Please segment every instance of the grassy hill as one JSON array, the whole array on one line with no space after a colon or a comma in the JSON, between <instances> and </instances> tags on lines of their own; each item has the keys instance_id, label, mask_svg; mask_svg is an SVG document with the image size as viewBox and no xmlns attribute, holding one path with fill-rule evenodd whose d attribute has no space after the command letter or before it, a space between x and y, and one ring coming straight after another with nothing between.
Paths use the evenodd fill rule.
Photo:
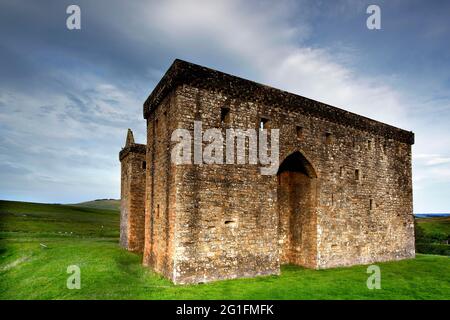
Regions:
<instances>
[{"instance_id":1,"label":"grassy hill","mask_svg":"<svg viewBox=\"0 0 450 320\"><path fill-rule=\"evenodd\" d=\"M446 256L418 255L417 259L376 264L381 268L381 290L367 290L367 266L360 266L322 270L311 270L295 266L282 266L282 275L223 281L198 285L177 286L141 265L141 256L121 249L118 245L119 216L117 211L61 205L53 205L0 201L0 299L448 299L450 295L450 265ZM66 288L67 268L71 265L78 265L81 271L81 290L70 290Z\"/></svg>"},{"instance_id":2,"label":"grassy hill","mask_svg":"<svg viewBox=\"0 0 450 320\"><path fill-rule=\"evenodd\" d=\"M73 206L98 209L114 210L119 211L120 209L120 200L114 199L99 199L91 201L90 201L74 204L73 205Z\"/></svg>"},{"instance_id":3,"label":"grassy hill","mask_svg":"<svg viewBox=\"0 0 450 320\"><path fill-rule=\"evenodd\" d=\"M433 218L418 218L417 221L419 225L423 228L426 233L431 234L441 234L445 236L446 236L450 235L450 217L437 217Z\"/></svg>"},{"instance_id":4,"label":"grassy hill","mask_svg":"<svg viewBox=\"0 0 450 320\"><path fill-rule=\"evenodd\" d=\"M416 244L416 248L418 252L425 253L438 254L450 256L450 217L435 217L431 218L415 218Z\"/></svg>"},{"instance_id":5,"label":"grassy hill","mask_svg":"<svg viewBox=\"0 0 450 320\"><path fill-rule=\"evenodd\" d=\"M7 201L0 201L0 238L8 238L11 236L15 238L21 236L34 238L51 237L66 237L69 235L76 238L83 237L110 237L116 239L119 235L119 215L118 211L87 208L69 205L31 203Z\"/></svg>"}]
</instances>

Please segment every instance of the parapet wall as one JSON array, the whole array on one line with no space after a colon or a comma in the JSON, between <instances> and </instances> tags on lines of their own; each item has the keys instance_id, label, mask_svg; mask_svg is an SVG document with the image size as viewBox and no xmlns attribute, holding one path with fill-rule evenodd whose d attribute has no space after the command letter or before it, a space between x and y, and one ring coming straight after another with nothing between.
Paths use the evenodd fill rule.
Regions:
<instances>
[{"instance_id":1,"label":"parapet wall","mask_svg":"<svg viewBox=\"0 0 450 320\"><path fill-rule=\"evenodd\" d=\"M185 84L195 87L222 93L233 99L241 99L261 104L276 106L328 121L392 139L409 144L414 144L414 136L412 132L403 130L333 106L278 89L235 76L177 59L168 70L144 103L144 118L148 117L149 113L161 102L168 93L178 86Z\"/></svg>"}]
</instances>

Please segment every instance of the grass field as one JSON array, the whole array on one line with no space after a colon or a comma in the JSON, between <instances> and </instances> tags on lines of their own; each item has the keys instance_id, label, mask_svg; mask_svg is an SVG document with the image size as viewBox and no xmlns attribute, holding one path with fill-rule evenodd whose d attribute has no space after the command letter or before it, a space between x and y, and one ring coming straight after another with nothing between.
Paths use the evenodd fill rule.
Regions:
<instances>
[{"instance_id":1,"label":"grass field","mask_svg":"<svg viewBox=\"0 0 450 320\"><path fill-rule=\"evenodd\" d=\"M450 217L438 217L434 218L421 218L417 219L417 223L422 227L427 234L440 234L444 236L444 237L448 237L450 234Z\"/></svg>"},{"instance_id":2,"label":"grass field","mask_svg":"<svg viewBox=\"0 0 450 320\"><path fill-rule=\"evenodd\" d=\"M421 253L432 254L436 254L450 256L450 217L437 217L433 218L416 218L415 234L416 236L416 250Z\"/></svg>"},{"instance_id":3,"label":"grass field","mask_svg":"<svg viewBox=\"0 0 450 320\"><path fill-rule=\"evenodd\" d=\"M294 266L282 266L282 275L223 281L198 285L176 286L148 269L141 266L141 256L118 248L118 232L119 216L117 211L96 209L72 206L35 204L0 201L0 299L450 299L450 267L449 258L444 256L418 255L417 259L377 264L381 269L381 290L367 290L367 266L360 266L316 271ZM68 265L78 265L81 270L81 289L69 290L66 286Z\"/></svg>"}]
</instances>

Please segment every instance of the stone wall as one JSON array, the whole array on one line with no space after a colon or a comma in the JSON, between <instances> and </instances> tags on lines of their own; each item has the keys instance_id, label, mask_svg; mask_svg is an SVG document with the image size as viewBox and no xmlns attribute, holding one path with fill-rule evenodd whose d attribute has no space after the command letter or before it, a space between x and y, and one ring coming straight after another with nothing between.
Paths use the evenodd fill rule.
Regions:
<instances>
[{"instance_id":1,"label":"stone wall","mask_svg":"<svg viewBox=\"0 0 450 320\"><path fill-rule=\"evenodd\" d=\"M144 221L145 203L145 169L146 165L145 152L145 145L131 143L124 148L120 153L121 169L121 208L120 231L120 245L128 250L138 252L142 252L144 247L144 231L145 225Z\"/></svg>"},{"instance_id":2,"label":"stone wall","mask_svg":"<svg viewBox=\"0 0 450 320\"><path fill-rule=\"evenodd\" d=\"M146 192L145 235L144 265L150 266L156 271L162 274L168 278L173 280L174 259L173 255L174 249L174 230L175 224L176 194L175 183L176 167L171 164L170 156L171 144L171 132L177 128L177 111L174 101L174 95L170 94L162 101L161 105L147 120L147 154L146 158L149 165L147 169Z\"/></svg>"},{"instance_id":3,"label":"stone wall","mask_svg":"<svg viewBox=\"0 0 450 320\"><path fill-rule=\"evenodd\" d=\"M129 172L129 167L128 163L121 162L121 192L120 215L120 238L119 242L120 246L126 249L128 248L128 223L129 225L128 219L130 202L129 195L130 184L129 179L128 170Z\"/></svg>"},{"instance_id":4,"label":"stone wall","mask_svg":"<svg viewBox=\"0 0 450 320\"><path fill-rule=\"evenodd\" d=\"M278 251L272 249L277 240L277 218L273 213L276 205L272 200L276 194L276 180L260 175L258 167L245 165L192 165L177 166L177 201L175 260L175 281L179 283L204 282L213 280L279 273ZM199 89L184 86L176 90L178 127L193 130L193 120L201 120L205 129L212 127L222 127L220 107L227 103L227 107L234 108L222 95L208 95ZM257 127L257 123L247 116L244 109L242 113L236 112L231 113L230 123L235 128Z\"/></svg>"},{"instance_id":5,"label":"stone wall","mask_svg":"<svg viewBox=\"0 0 450 320\"><path fill-rule=\"evenodd\" d=\"M277 176L262 176L256 165L186 165L178 167L176 236L175 255L175 281L181 283L279 273L279 263L288 262L315 268L322 268L414 257L410 145L370 133L336 124L277 106L262 105L243 100L233 99L214 91L187 86L177 89L178 113L178 127L193 130L193 119L202 121L204 128L220 127L220 106L230 108L230 126L237 128L256 128L262 116L269 118L272 128L280 128L281 161L298 150L306 159L317 175L312 181L303 174L290 172L280 177L281 181L288 179L287 186L291 199L286 199L286 193L279 192ZM286 254L278 255L285 240L289 249ZM301 127L301 136L297 136L297 127Z\"/></svg>"}]
</instances>

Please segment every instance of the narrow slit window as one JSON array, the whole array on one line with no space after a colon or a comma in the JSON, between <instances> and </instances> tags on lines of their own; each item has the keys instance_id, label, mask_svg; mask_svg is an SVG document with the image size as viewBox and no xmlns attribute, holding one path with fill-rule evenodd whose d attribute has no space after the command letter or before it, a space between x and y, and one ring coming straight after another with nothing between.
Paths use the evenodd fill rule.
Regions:
<instances>
[{"instance_id":1,"label":"narrow slit window","mask_svg":"<svg viewBox=\"0 0 450 320\"><path fill-rule=\"evenodd\" d=\"M372 141L370 140L367 141L367 146L369 151L372 150Z\"/></svg>"},{"instance_id":2,"label":"narrow slit window","mask_svg":"<svg viewBox=\"0 0 450 320\"><path fill-rule=\"evenodd\" d=\"M296 135L298 139L301 139L303 136L303 127L301 126L296 126Z\"/></svg>"},{"instance_id":3,"label":"narrow slit window","mask_svg":"<svg viewBox=\"0 0 450 320\"><path fill-rule=\"evenodd\" d=\"M146 161L143 161L142 164L142 169L144 169L145 171L146 167Z\"/></svg>"},{"instance_id":4,"label":"narrow slit window","mask_svg":"<svg viewBox=\"0 0 450 320\"><path fill-rule=\"evenodd\" d=\"M370 210L373 210L373 199L370 199L369 202L369 206Z\"/></svg>"},{"instance_id":5,"label":"narrow slit window","mask_svg":"<svg viewBox=\"0 0 450 320\"><path fill-rule=\"evenodd\" d=\"M355 180L358 180L356 181L360 180L360 173L359 169L356 169L355 172Z\"/></svg>"},{"instance_id":6,"label":"narrow slit window","mask_svg":"<svg viewBox=\"0 0 450 320\"><path fill-rule=\"evenodd\" d=\"M269 119L265 118L261 118L260 120L259 127L261 129L267 129L269 124Z\"/></svg>"},{"instance_id":7,"label":"narrow slit window","mask_svg":"<svg viewBox=\"0 0 450 320\"><path fill-rule=\"evenodd\" d=\"M230 109L228 108L221 108L221 122L224 123L229 123L230 121Z\"/></svg>"},{"instance_id":8,"label":"narrow slit window","mask_svg":"<svg viewBox=\"0 0 450 320\"><path fill-rule=\"evenodd\" d=\"M159 218L160 214L160 208L159 204L157 204L156 209L156 218Z\"/></svg>"},{"instance_id":9,"label":"narrow slit window","mask_svg":"<svg viewBox=\"0 0 450 320\"><path fill-rule=\"evenodd\" d=\"M225 226L233 228L236 227L237 224L236 221L232 220L227 220L224 222Z\"/></svg>"},{"instance_id":10,"label":"narrow slit window","mask_svg":"<svg viewBox=\"0 0 450 320\"><path fill-rule=\"evenodd\" d=\"M330 144L332 141L332 133L330 132L326 132L325 134L325 138L326 144Z\"/></svg>"}]
</instances>

